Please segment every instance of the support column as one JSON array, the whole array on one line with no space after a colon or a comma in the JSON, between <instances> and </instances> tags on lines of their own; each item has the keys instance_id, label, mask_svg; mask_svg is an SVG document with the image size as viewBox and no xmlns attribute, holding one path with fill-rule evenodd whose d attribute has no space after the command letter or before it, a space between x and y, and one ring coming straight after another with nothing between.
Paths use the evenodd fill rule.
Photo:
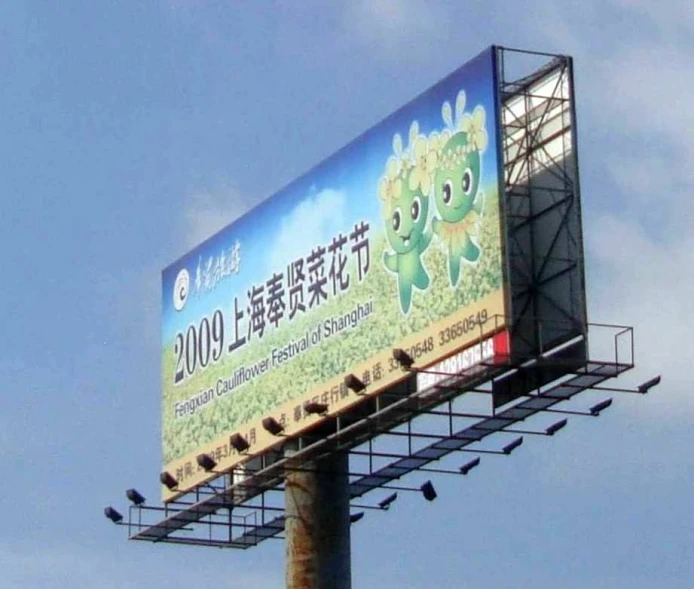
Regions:
<instances>
[{"instance_id":1,"label":"support column","mask_svg":"<svg viewBox=\"0 0 694 589\"><path fill-rule=\"evenodd\" d=\"M286 589L351 589L351 572L348 461L348 453L337 453L308 464L289 461L285 487Z\"/></svg>"}]
</instances>

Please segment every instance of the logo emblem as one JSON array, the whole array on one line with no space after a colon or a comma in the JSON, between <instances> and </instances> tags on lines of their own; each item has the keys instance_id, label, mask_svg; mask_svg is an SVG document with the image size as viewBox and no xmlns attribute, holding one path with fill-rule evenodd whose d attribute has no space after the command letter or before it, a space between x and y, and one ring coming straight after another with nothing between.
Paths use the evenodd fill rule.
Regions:
<instances>
[{"instance_id":1,"label":"logo emblem","mask_svg":"<svg viewBox=\"0 0 694 589\"><path fill-rule=\"evenodd\" d=\"M190 276L187 269L184 268L179 271L174 284L173 295L173 304L176 311L181 311L185 305L189 294Z\"/></svg>"}]
</instances>

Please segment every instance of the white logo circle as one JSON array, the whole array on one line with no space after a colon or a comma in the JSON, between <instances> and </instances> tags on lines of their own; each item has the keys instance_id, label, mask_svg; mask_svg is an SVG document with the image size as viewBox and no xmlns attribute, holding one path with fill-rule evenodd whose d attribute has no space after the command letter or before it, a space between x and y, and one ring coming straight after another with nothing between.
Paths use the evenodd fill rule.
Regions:
<instances>
[{"instance_id":1,"label":"white logo circle","mask_svg":"<svg viewBox=\"0 0 694 589\"><path fill-rule=\"evenodd\" d=\"M185 305L189 294L190 276L188 270L184 268L179 271L174 284L173 295L173 303L174 307L177 311L181 311Z\"/></svg>"}]
</instances>

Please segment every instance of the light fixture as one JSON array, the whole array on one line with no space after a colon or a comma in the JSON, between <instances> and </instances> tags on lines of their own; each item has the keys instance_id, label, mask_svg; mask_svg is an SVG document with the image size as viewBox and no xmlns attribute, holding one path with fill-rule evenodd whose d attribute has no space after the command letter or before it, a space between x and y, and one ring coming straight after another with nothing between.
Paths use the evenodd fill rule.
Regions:
<instances>
[{"instance_id":1,"label":"light fixture","mask_svg":"<svg viewBox=\"0 0 694 589\"><path fill-rule=\"evenodd\" d=\"M207 472L211 471L215 468L217 464L215 460L208 454L204 453L197 455L196 460L199 466Z\"/></svg>"},{"instance_id":2,"label":"light fixture","mask_svg":"<svg viewBox=\"0 0 694 589\"><path fill-rule=\"evenodd\" d=\"M563 419L546 428L545 432L547 436L552 436L559 431L564 428L567 424L567 419Z\"/></svg>"},{"instance_id":3,"label":"light fixture","mask_svg":"<svg viewBox=\"0 0 694 589\"><path fill-rule=\"evenodd\" d=\"M345 386L354 392L359 393L366 388L366 384L356 376L353 374L348 374L344 379Z\"/></svg>"},{"instance_id":4,"label":"light fixture","mask_svg":"<svg viewBox=\"0 0 694 589\"><path fill-rule=\"evenodd\" d=\"M145 497L140 494L136 489L132 488L126 491L126 496L133 504L137 506L142 505L145 501Z\"/></svg>"},{"instance_id":5,"label":"light fixture","mask_svg":"<svg viewBox=\"0 0 694 589\"><path fill-rule=\"evenodd\" d=\"M479 456L460 467L460 473L466 476L469 472L471 470L480 464L480 460Z\"/></svg>"},{"instance_id":6,"label":"light fixture","mask_svg":"<svg viewBox=\"0 0 694 589\"><path fill-rule=\"evenodd\" d=\"M175 489L178 485L178 481L167 471L160 473L160 482L164 485L170 490Z\"/></svg>"},{"instance_id":7,"label":"light fixture","mask_svg":"<svg viewBox=\"0 0 694 589\"><path fill-rule=\"evenodd\" d=\"M240 453L244 452L250 448L250 444L248 442L241 434L236 433L229 436L229 443L236 451Z\"/></svg>"},{"instance_id":8,"label":"light fixture","mask_svg":"<svg viewBox=\"0 0 694 589\"><path fill-rule=\"evenodd\" d=\"M512 452L517 448L522 445L523 441L523 436L517 438L502 448L503 454L508 455Z\"/></svg>"},{"instance_id":9,"label":"light fixture","mask_svg":"<svg viewBox=\"0 0 694 589\"><path fill-rule=\"evenodd\" d=\"M420 489L424 497L428 501L432 501L436 499L437 495L436 491L431 481L427 481L421 485Z\"/></svg>"},{"instance_id":10,"label":"light fixture","mask_svg":"<svg viewBox=\"0 0 694 589\"><path fill-rule=\"evenodd\" d=\"M114 523L118 523L123 520L123 516L116 510L113 507L109 506L104 509L104 513L106 517Z\"/></svg>"},{"instance_id":11,"label":"light fixture","mask_svg":"<svg viewBox=\"0 0 694 589\"><path fill-rule=\"evenodd\" d=\"M327 404L316 402L310 401L304 404L304 409L306 413L311 414L323 414L327 412L328 408Z\"/></svg>"},{"instance_id":12,"label":"light fixture","mask_svg":"<svg viewBox=\"0 0 694 589\"><path fill-rule=\"evenodd\" d=\"M364 517L364 512L358 512L350 515L350 523L354 523L359 521L360 520Z\"/></svg>"},{"instance_id":13,"label":"light fixture","mask_svg":"<svg viewBox=\"0 0 694 589\"><path fill-rule=\"evenodd\" d=\"M598 416L603 410L611 406L612 402L611 398L603 401L595 405L589 409L589 413L594 416Z\"/></svg>"},{"instance_id":14,"label":"light fixture","mask_svg":"<svg viewBox=\"0 0 694 589\"><path fill-rule=\"evenodd\" d=\"M262 425L264 429L273 435L277 436L281 434L284 430L284 426L272 417L267 417L262 420Z\"/></svg>"},{"instance_id":15,"label":"light fixture","mask_svg":"<svg viewBox=\"0 0 694 589\"><path fill-rule=\"evenodd\" d=\"M391 504L397 499L397 492L395 492L390 495L377 504L380 509L388 509Z\"/></svg>"},{"instance_id":16,"label":"light fixture","mask_svg":"<svg viewBox=\"0 0 694 589\"><path fill-rule=\"evenodd\" d=\"M405 350L398 348L393 349L392 356L402 367L406 369L410 369L414 364L414 360Z\"/></svg>"},{"instance_id":17,"label":"light fixture","mask_svg":"<svg viewBox=\"0 0 694 589\"><path fill-rule=\"evenodd\" d=\"M639 393L645 394L653 387L658 385L661 381L661 376L659 375L643 383L637 387Z\"/></svg>"}]
</instances>

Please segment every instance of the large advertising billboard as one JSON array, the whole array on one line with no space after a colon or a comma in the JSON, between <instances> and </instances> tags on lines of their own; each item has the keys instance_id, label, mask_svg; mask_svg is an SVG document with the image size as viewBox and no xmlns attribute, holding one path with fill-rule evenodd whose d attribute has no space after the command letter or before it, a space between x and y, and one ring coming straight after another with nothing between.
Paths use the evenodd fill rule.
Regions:
<instances>
[{"instance_id":1,"label":"large advertising billboard","mask_svg":"<svg viewBox=\"0 0 694 589\"><path fill-rule=\"evenodd\" d=\"M499 201L501 173L498 139L498 103L494 49L490 48L285 188L166 268L162 275L163 319L162 332L163 468L179 481L176 493L188 489L212 476L196 463L196 454L207 453L216 460L219 473L277 444L278 439L262 427L263 418L273 417L291 437L387 388L407 375L393 357L393 348L403 348L420 367L429 366L504 329L507 298ZM367 386L356 394L343 383L351 372ZM250 447L240 453L228 443L233 434L242 435ZM303 405L311 400L328 406L323 416L307 412Z\"/></svg>"}]
</instances>

